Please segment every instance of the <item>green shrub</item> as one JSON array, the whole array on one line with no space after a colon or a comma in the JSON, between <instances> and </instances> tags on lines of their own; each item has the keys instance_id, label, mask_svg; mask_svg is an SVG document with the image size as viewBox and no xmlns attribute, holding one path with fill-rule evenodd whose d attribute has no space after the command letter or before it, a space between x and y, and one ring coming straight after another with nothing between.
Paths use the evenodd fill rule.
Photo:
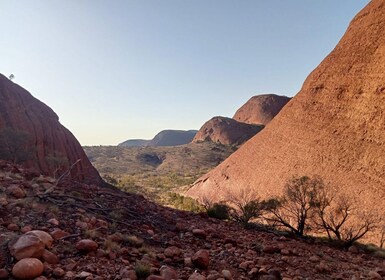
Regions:
<instances>
[{"instance_id":1,"label":"green shrub","mask_svg":"<svg viewBox=\"0 0 385 280\"><path fill-rule=\"evenodd\" d=\"M229 219L229 208L226 204L222 203L215 203L210 207L206 210L206 211L209 217L210 217L218 219L223 220Z\"/></svg>"},{"instance_id":2,"label":"green shrub","mask_svg":"<svg viewBox=\"0 0 385 280\"><path fill-rule=\"evenodd\" d=\"M169 196L169 203L176 208L182 210L194 212L203 212L204 209L202 207L197 201L189 197L187 197L180 195L176 193L170 193Z\"/></svg>"},{"instance_id":3,"label":"green shrub","mask_svg":"<svg viewBox=\"0 0 385 280\"><path fill-rule=\"evenodd\" d=\"M141 262L137 262L134 269L138 278L139 279L143 279L147 278L150 274L150 266L146 263Z\"/></svg>"}]
</instances>

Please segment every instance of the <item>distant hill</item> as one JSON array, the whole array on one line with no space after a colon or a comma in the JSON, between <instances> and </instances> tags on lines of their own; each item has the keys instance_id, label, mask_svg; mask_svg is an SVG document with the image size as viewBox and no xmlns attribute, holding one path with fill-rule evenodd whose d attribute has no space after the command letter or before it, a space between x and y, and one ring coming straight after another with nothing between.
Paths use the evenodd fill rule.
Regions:
<instances>
[{"instance_id":1,"label":"distant hill","mask_svg":"<svg viewBox=\"0 0 385 280\"><path fill-rule=\"evenodd\" d=\"M254 96L247 101L243 106L238 109L233 118L233 119L243 123L254 124L260 124L265 125L269 123L281 110L291 99L291 98L285 96L281 96L273 94L262 94Z\"/></svg>"},{"instance_id":2,"label":"distant hill","mask_svg":"<svg viewBox=\"0 0 385 280\"><path fill-rule=\"evenodd\" d=\"M241 144L246 141L252 137L257 133L263 129L264 125L255 125L243 123L230 118L222 117L218 116L211 119L205 123L195 136L193 140L194 143L208 141L220 144L227 145L237 145Z\"/></svg>"},{"instance_id":3,"label":"distant hill","mask_svg":"<svg viewBox=\"0 0 385 280\"><path fill-rule=\"evenodd\" d=\"M326 182L332 185L345 196L359 206L361 213L368 211L372 217L383 216L385 207L385 132L385 0L372 0L352 21L345 34L336 47L306 79L301 90L263 130L241 147L219 166L195 182L187 194L196 197L204 197L219 201L223 199L229 191L253 188L261 199L273 197L282 194L286 182L295 176L319 176Z\"/></svg>"},{"instance_id":4,"label":"distant hill","mask_svg":"<svg viewBox=\"0 0 385 280\"><path fill-rule=\"evenodd\" d=\"M216 143L226 145L241 145L258 133L275 117L291 98L285 96L281 96L273 94L263 94L254 96L247 101L242 107L238 109L233 118L229 118L220 116L215 117L206 122L200 129L193 140L194 143L206 141L210 141Z\"/></svg>"},{"instance_id":5,"label":"distant hill","mask_svg":"<svg viewBox=\"0 0 385 280\"><path fill-rule=\"evenodd\" d=\"M196 134L198 130L163 130L156 135L152 140L135 139L131 139L119 144L118 146L131 147L157 146L175 146L182 145L190 143Z\"/></svg>"}]
</instances>

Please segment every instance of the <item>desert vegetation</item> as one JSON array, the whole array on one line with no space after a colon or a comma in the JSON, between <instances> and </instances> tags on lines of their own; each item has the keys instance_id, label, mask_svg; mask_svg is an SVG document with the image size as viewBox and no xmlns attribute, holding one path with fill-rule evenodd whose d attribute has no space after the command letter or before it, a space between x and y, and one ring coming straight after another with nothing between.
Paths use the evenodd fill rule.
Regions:
<instances>
[{"instance_id":1,"label":"desert vegetation","mask_svg":"<svg viewBox=\"0 0 385 280\"><path fill-rule=\"evenodd\" d=\"M216 166L237 149L232 146L227 146L211 143L196 143L186 145L171 147L138 147L102 146L84 147L88 157L93 164L98 170L105 181L127 192L141 194L148 198L161 204L174 207L178 209L192 211L203 211L202 207L196 200L179 195L184 191L182 187L191 184L198 178Z\"/></svg>"},{"instance_id":2,"label":"desert vegetation","mask_svg":"<svg viewBox=\"0 0 385 280\"><path fill-rule=\"evenodd\" d=\"M255 189L249 188L228 191L227 199L215 204L205 197L199 199L209 216L218 219L229 219L240 223L245 227L257 224L271 229L288 231L298 236L312 235L319 236L327 236L328 241L337 242L346 246L350 246L378 228L381 223L381 219L361 206L358 201L347 196L334 187L326 184L320 177L301 176L290 179L285 185L281 196L263 200L259 198ZM379 240L379 245L382 249L385 238L383 232Z\"/></svg>"}]
</instances>

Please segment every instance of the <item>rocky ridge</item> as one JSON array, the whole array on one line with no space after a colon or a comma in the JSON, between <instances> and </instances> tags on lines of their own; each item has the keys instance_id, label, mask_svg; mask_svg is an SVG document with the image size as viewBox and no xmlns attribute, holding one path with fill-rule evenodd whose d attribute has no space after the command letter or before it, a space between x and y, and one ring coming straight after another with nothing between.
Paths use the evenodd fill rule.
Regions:
<instances>
[{"instance_id":1,"label":"rocky ridge","mask_svg":"<svg viewBox=\"0 0 385 280\"><path fill-rule=\"evenodd\" d=\"M303 240L270 232L243 229L238 224L212 219L204 215L178 211L153 204L140 196L124 193L114 188L102 188L77 182L52 188L55 181L51 178L43 176L35 177L28 170L0 160L0 247L0 279L108 279L146 279L150 280L193 279L209 280L250 279L380 279L385 276L385 265L383 259L375 257L362 251L358 247L345 250L333 248L316 239Z\"/></svg>"},{"instance_id":2,"label":"rocky ridge","mask_svg":"<svg viewBox=\"0 0 385 280\"><path fill-rule=\"evenodd\" d=\"M385 139L383 131L385 124L384 112L385 100L385 3L381 0L373 0L353 19L345 34L336 47L314 71L307 78L301 90L263 130L245 144L214 170L197 180L188 191L189 195L196 197L208 197L214 200L222 200L225 193L235 188L253 188L261 198L265 198L280 195L286 182L294 176L319 176L326 182L336 187L349 197L358 201L360 209L369 211L373 215L383 216L385 192L385 158L381 156L385 151Z\"/></svg>"},{"instance_id":3,"label":"rocky ridge","mask_svg":"<svg viewBox=\"0 0 385 280\"><path fill-rule=\"evenodd\" d=\"M272 94L262 94L250 98L242 107L238 109L233 118L230 118L219 116L214 117L205 123L196 134L192 142L195 143L209 141L225 145L233 145L237 146L242 144L247 141L261 131L280 111L290 99L289 97Z\"/></svg>"},{"instance_id":4,"label":"rocky ridge","mask_svg":"<svg viewBox=\"0 0 385 280\"><path fill-rule=\"evenodd\" d=\"M100 176L88 159L77 139L64 126L60 124L58 116L46 105L32 96L30 93L4 76L0 74L0 131L6 128L15 131L23 131L23 137L28 138L27 149L32 152L29 160L25 162L26 166L34 168L40 173L53 175L58 169L62 172L68 169L71 165L80 160L71 170L71 178L90 183L102 183ZM60 167L57 163L61 161Z\"/></svg>"},{"instance_id":5,"label":"rocky ridge","mask_svg":"<svg viewBox=\"0 0 385 280\"><path fill-rule=\"evenodd\" d=\"M227 145L239 145L243 143L252 137L257 133L263 129L264 125L257 125L242 123L230 118L222 117L218 116L211 119L204 124L195 136L192 142L196 143L208 141L220 144Z\"/></svg>"},{"instance_id":6,"label":"rocky ridge","mask_svg":"<svg viewBox=\"0 0 385 280\"><path fill-rule=\"evenodd\" d=\"M121 143L117 146L134 147L138 146L142 147L147 146L155 147L160 146L175 146L187 144L191 142L197 132L196 130L164 130L156 134L154 138L150 140L136 139L128 140Z\"/></svg>"},{"instance_id":7,"label":"rocky ridge","mask_svg":"<svg viewBox=\"0 0 385 280\"><path fill-rule=\"evenodd\" d=\"M263 94L255 96L251 98L242 106L237 110L233 117L236 121L250 124L267 125L281 110L291 99L290 97L276 95L274 94Z\"/></svg>"}]
</instances>

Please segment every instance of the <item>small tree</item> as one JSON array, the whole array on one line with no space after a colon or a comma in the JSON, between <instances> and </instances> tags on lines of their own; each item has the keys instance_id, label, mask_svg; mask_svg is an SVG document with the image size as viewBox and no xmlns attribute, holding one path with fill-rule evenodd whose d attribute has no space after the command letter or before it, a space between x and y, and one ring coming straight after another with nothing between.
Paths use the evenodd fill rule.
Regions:
<instances>
[{"instance_id":1,"label":"small tree","mask_svg":"<svg viewBox=\"0 0 385 280\"><path fill-rule=\"evenodd\" d=\"M362 238L369 232L373 230L377 225L378 220L375 215L366 213L365 209L358 209L357 204L354 200L343 194L338 193L336 190L332 190L329 186L329 188L324 188L319 193L318 191L315 206L315 210L316 214L314 218L314 222L320 229L325 230L330 240L336 240L345 242L348 246Z\"/></svg>"},{"instance_id":2,"label":"small tree","mask_svg":"<svg viewBox=\"0 0 385 280\"><path fill-rule=\"evenodd\" d=\"M270 201L270 204L274 207L269 207L269 211L272 215L266 219L276 224L287 228L298 235L303 236L309 219L312 217L316 201L317 193L324 188L324 182L318 177L312 179L306 176L301 176L303 177L294 178L287 182L284 188L284 195L281 197Z\"/></svg>"},{"instance_id":3,"label":"small tree","mask_svg":"<svg viewBox=\"0 0 385 280\"><path fill-rule=\"evenodd\" d=\"M14 74L10 74L9 79L10 80L12 81L15 77Z\"/></svg>"},{"instance_id":4,"label":"small tree","mask_svg":"<svg viewBox=\"0 0 385 280\"><path fill-rule=\"evenodd\" d=\"M229 214L232 219L240 223L244 226L248 226L250 221L258 218L262 216L266 209L266 202L257 197L255 190L250 187L246 187L238 190L239 191L232 191L228 196L229 198L230 208Z\"/></svg>"}]
</instances>

